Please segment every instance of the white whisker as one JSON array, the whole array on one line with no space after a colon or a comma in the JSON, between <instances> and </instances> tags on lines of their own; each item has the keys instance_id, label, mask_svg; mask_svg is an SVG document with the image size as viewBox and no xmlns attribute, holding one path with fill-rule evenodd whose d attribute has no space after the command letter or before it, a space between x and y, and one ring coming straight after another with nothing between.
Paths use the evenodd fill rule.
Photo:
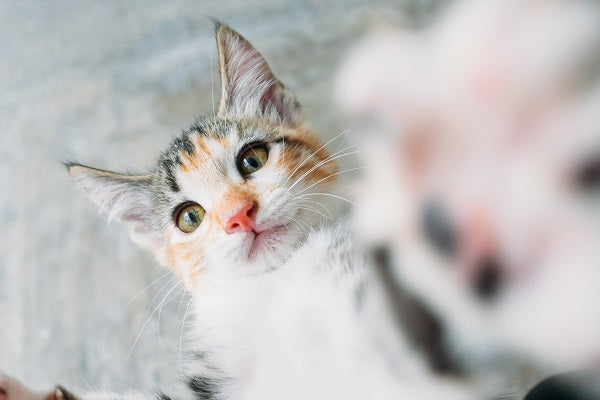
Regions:
<instances>
[{"instance_id":1,"label":"white whisker","mask_svg":"<svg viewBox=\"0 0 600 400\"><path fill-rule=\"evenodd\" d=\"M285 216L285 218L289 219L289 220L297 225L304 234L307 234L306 228L301 222L294 218L289 216Z\"/></svg>"},{"instance_id":2,"label":"white whisker","mask_svg":"<svg viewBox=\"0 0 600 400\"><path fill-rule=\"evenodd\" d=\"M295 198L301 198L307 196L320 195L332 197L337 199L345 201L349 203L354 206L357 206L357 204L341 196L336 195L327 193L316 192L314 193L309 193L298 196Z\"/></svg>"},{"instance_id":3,"label":"white whisker","mask_svg":"<svg viewBox=\"0 0 600 400\"><path fill-rule=\"evenodd\" d=\"M293 188L294 186L300 182L313 171L321 166L326 163L347 156L359 153L365 152L367 150L357 150L355 151L349 152L339 155L335 157L331 157L331 156L324 160L318 163L306 172L288 188L286 192L287 192Z\"/></svg>"},{"instance_id":4,"label":"white whisker","mask_svg":"<svg viewBox=\"0 0 600 400\"><path fill-rule=\"evenodd\" d=\"M145 328L150 321L152 317L158 309L165 301L169 294L183 282L178 280L175 284L167 293L163 298L161 302L154 308L150 315L146 320L135 339L130 350L127 355L126 359L129 359L133 351L143 332Z\"/></svg>"},{"instance_id":5,"label":"white whisker","mask_svg":"<svg viewBox=\"0 0 600 400\"><path fill-rule=\"evenodd\" d=\"M215 116L215 109L214 90L214 85L213 66L213 49L211 45L210 52L210 61L211 81L211 90L212 106L213 116Z\"/></svg>"},{"instance_id":6,"label":"white whisker","mask_svg":"<svg viewBox=\"0 0 600 400\"><path fill-rule=\"evenodd\" d=\"M305 206L299 206L296 208L301 209L314 212L320 215L326 219L329 220L334 221L333 218L332 218L328 216L316 209L311 207Z\"/></svg>"},{"instance_id":7,"label":"white whisker","mask_svg":"<svg viewBox=\"0 0 600 400\"><path fill-rule=\"evenodd\" d=\"M141 295L148 290L148 289L156 284L167 276L171 274L171 271L168 271L162 275L158 278L149 284L144 288L140 291L122 307L123 309L127 307L133 302Z\"/></svg>"},{"instance_id":8,"label":"white whisker","mask_svg":"<svg viewBox=\"0 0 600 400\"><path fill-rule=\"evenodd\" d=\"M167 346L165 346L165 342L163 337L162 335L161 326L161 322L162 312L166 304L167 305L170 301L171 300L167 297L163 303L163 304L159 309L157 317L157 328L158 340L162 348L165 352L168 352ZM184 291L185 293L185 289L184 287L180 287L178 291L174 294L174 297L180 296ZM175 285L178 286L180 285Z\"/></svg>"},{"instance_id":9,"label":"white whisker","mask_svg":"<svg viewBox=\"0 0 600 400\"><path fill-rule=\"evenodd\" d=\"M337 158L345 156L345 154L339 154L345 151L349 150L354 147L356 147L356 143L355 145L351 145L341 150L335 152L324 159L318 162L318 163L303 174L292 184L290 188L292 187L306 176L316 169L317 168L335 159L337 159L333 157L338 157Z\"/></svg>"},{"instance_id":10,"label":"white whisker","mask_svg":"<svg viewBox=\"0 0 600 400\"><path fill-rule=\"evenodd\" d=\"M345 156L339 154L358 146L355 144L346 147L331 154L327 157L319 162L299 177L291 186L292 187L306 176L319 167L335 159L336 156L341 155L337 158ZM291 177L296 170L294 170L290 175L284 184L288 182Z\"/></svg>"},{"instance_id":11,"label":"white whisker","mask_svg":"<svg viewBox=\"0 0 600 400\"><path fill-rule=\"evenodd\" d=\"M179 358L180 370L183 370L182 365L182 358L183 360L182 351L183 335L186 319L191 305L193 301L193 296L190 296L190 298L187 305L181 325L180 333L179 348Z\"/></svg>"},{"instance_id":12,"label":"white whisker","mask_svg":"<svg viewBox=\"0 0 600 400\"><path fill-rule=\"evenodd\" d=\"M282 135L282 160L281 164L283 167L285 160L285 137L286 136Z\"/></svg>"},{"instance_id":13,"label":"white whisker","mask_svg":"<svg viewBox=\"0 0 600 400\"><path fill-rule=\"evenodd\" d=\"M177 280L177 277L175 275L171 275L171 276L160 288L154 295L150 301L150 307L154 304L156 299L160 297L165 289L171 284L172 284L174 280Z\"/></svg>"},{"instance_id":14,"label":"white whisker","mask_svg":"<svg viewBox=\"0 0 600 400\"><path fill-rule=\"evenodd\" d=\"M304 203L308 202L322 207L327 214L331 217L333 217L333 213L323 204L313 200L307 199L299 199L301 200L291 201L287 204L291 205L300 203L300 204L304 205Z\"/></svg>"},{"instance_id":15,"label":"white whisker","mask_svg":"<svg viewBox=\"0 0 600 400\"><path fill-rule=\"evenodd\" d=\"M296 194L300 194L305 191L311 188L325 180L326 180L334 176L342 174L347 172L351 172L357 170L365 169L365 167L353 167L355 168L351 168L337 172L333 174L328 175L328 176L323 178L303 189Z\"/></svg>"},{"instance_id":16,"label":"white whisker","mask_svg":"<svg viewBox=\"0 0 600 400\"><path fill-rule=\"evenodd\" d=\"M290 174L287 180L285 181L283 185L285 185L297 170L300 168L311 158L326 146L344 134L345 134L357 126L358 126L358 123L347 128L333 138L328 141L312 153L297 166Z\"/></svg>"},{"instance_id":17,"label":"white whisker","mask_svg":"<svg viewBox=\"0 0 600 400\"><path fill-rule=\"evenodd\" d=\"M349 135L345 135L342 139L338 145L335 150L335 152L339 151L343 146L345 146L348 140L351 136ZM360 143L354 143L349 146L352 147L357 145Z\"/></svg>"}]
</instances>

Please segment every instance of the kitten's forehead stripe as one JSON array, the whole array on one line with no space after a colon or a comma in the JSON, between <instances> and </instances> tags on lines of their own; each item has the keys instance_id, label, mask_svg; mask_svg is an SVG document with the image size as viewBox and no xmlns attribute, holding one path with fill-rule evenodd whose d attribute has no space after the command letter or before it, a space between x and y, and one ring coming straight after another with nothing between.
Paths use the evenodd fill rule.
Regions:
<instances>
[{"instance_id":1,"label":"kitten's forehead stripe","mask_svg":"<svg viewBox=\"0 0 600 400\"><path fill-rule=\"evenodd\" d=\"M215 118L206 118L198 120L191 126L189 130L183 131L182 135L174 139L162 158L163 160L168 159L175 165L182 165L182 159L188 159L181 155L186 155L192 157L197 154L199 149L203 151L210 157L211 153L203 140L209 138L220 140L227 137L227 133L234 127L234 123L230 121L222 120Z\"/></svg>"},{"instance_id":2,"label":"kitten's forehead stripe","mask_svg":"<svg viewBox=\"0 0 600 400\"><path fill-rule=\"evenodd\" d=\"M189 135L194 135L207 136L207 134L205 130L201 125L199 120L198 120L191 126L189 131L185 133Z\"/></svg>"},{"instance_id":3,"label":"kitten's forehead stripe","mask_svg":"<svg viewBox=\"0 0 600 400\"><path fill-rule=\"evenodd\" d=\"M179 192L180 188L175 177L175 172L174 172L176 165L181 165L181 161L178 156L175 160L171 158L163 158L161 162L161 166L165 174L165 179L170 189L174 192Z\"/></svg>"},{"instance_id":4,"label":"kitten's forehead stripe","mask_svg":"<svg viewBox=\"0 0 600 400\"><path fill-rule=\"evenodd\" d=\"M191 156L194 152L195 148L194 144L190 141L189 134L184 132L184 133L180 138L176 138L173 143L173 146L180 152L184 152Z\"/></svg>"},{"instance_id":5,"label":"kitten's forehead stripe","mask_svg":"<svg viewBox=\"0 0 600 400\"><path fill-rule=\"evenodd\" d=\"M189 155L186 153L181 153L181 155L184 161L182 165L181 164L181 169L183 172L187 172L191 169L197 169L200 167L199 166L197 162L198 161L194 155Z\"/></svg>"},{"instance_id":6,"label":"kitten's forehead stripe","mask_svg":"<svg viewBox=\"0 0 600 400\"><path fill-rule=\"evenodd\" d=\"M212 153L209 148L204 137L197 136L197 137L193 138L195 139L195 143L205 156L210 157L212 156ZM197 152L195 156L198 156Z\"/></svg>"},{"instance_id":7,"label":"kitten's forehead stripe","mask_svg":"<svg viewBox=\"0 0 600 400\"><path fill-rule=\"evenodd\" d=\"M218 139L219 143L220 143L225 147L227 148L231 146L231 141L229 137L227 136L226 136Z\"/></svg>"}]
</instances>

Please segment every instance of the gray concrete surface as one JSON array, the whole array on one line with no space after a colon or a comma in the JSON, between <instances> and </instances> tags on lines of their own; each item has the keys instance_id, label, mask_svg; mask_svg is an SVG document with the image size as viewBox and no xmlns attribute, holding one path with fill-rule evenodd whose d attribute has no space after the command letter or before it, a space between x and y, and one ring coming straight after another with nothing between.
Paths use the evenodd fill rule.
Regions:
<instances>
[{"instance_id":1,"label":"gray concrete surface","mask_svg":"<svg viewBox=\"0 0 600 400\"><path fill-rule=\"evenodd\" d=\"M211 79L215 82L215 102L218 98L216 54L208 15L225 21L250 39L266 56L277 75L296 92L310 119L328 137L344 127L330 103L330 84L343 50L368 26L382 16L395 19L419 9L414 2L286 0L244 2L232 0L179 1L10 1L0 3L0 367L38 387L60 382L71 386L121 389L170 379L179 369L179 345L187 300L170 275L152 285L165 271L156 266L151 257L134 246L119 225L108 223L71 183L60 161L77 160L101 167L134 171L149 165L169 141L197 115L212 112Z\"/></svg>"}]
</instances>

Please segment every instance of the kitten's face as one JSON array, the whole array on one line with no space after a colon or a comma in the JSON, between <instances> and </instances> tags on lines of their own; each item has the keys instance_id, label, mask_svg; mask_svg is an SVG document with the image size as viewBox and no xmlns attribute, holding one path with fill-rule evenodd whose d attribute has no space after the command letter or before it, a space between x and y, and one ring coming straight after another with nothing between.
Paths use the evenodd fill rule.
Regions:
<instances>
[{"instance_id":1,"label":"kitten's face","mask_svg":"<svg viewBox=\"0 0 600 400\"><path fill-rule=\"evenodd\" d=\"M203 272L211 274L216 267L218 273L229 272L246 274L260 272L282 263L310 227L318 223L324 217L306 207L311 196L297 197L325 190L329 183L328 177L335 172L335 165L326 161L327 154L310 131L295 129L252 121L241 122L232 120L207 119L196 125L184 138L186 145L184 149L175 145L163 156L163 160L176 160L172 163L160 163L159 170L165 170L165 176L172 176L176 187L163 180L161 192L167 262L188 280ZM204 214L201 221L188 221L196 217L196 209Z\"/></svg>"},{"instance_id":2,"label":"kitten's face","mask_svg":"<svg viewBox=\"0 0 600 400\"><path fill-rule=\"evenodd\" d=\"M399 46L403 39L379 52L379 64L415 65L415 58L423 61L423 69L411 70L412 86L393 92L375 86L375 95L357 94L354 107L385 122L373 137L366 161L369 171L361 193L369 193L361 199L361 226L376 243L386 243L395 254L398 273L404 283L427 301L433 310L445 320L450 334L459 338L461 349L478 350L473 355L515 350L562 368L579 367L596 363L600 354L600 318L596 317L600 301L600 207L597 196L600 185L600 85L589 58L598 48L597 8L589 3L512 1L487 7L466 2L431 36L418 39L418 53ZM396 88L411 78L366 69L357 71L356 81L374 82L389 80L389 86ZM375 99L371 104L360 103L366 98Z\"/></svg>"},{"instance_id":3,"label":"kitten's face","mask_svg":"<svg viewBox=\"0 0 600 400\"><path fill-rule=\"evenodd\" d=\"M163 153L156 166L148 175L134 176L122 175L73 164L70 171L93 200L114 217L127 225L134 241L153 252L160 261L171 266L191 289L202 279L235 277L264 272L281 264L310 228L320 222L324 215L309 204L318 199L311 195L327 190L334 179L336 165L313 132L305 126L296 100L273 75L261 55L241 36L226 26L218 26L217 34L223 91L218 115L199 120Z\"/></svg>"}]
</instances>

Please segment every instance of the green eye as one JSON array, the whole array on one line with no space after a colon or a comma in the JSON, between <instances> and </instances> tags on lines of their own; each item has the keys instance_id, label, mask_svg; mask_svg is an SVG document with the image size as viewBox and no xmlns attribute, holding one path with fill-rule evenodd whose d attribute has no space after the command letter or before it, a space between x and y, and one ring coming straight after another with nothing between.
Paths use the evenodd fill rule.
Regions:
<instances>
[{"instance_id":1,"label":"green eye","mask_svg":"<svg viewBox=\"0 0 600 400\"><path fill-rule=\"evenodd\" d=\"M266 162L268 158L268 152L266 146L262 146L258 147L252 147L242 151L239 156L238 167L243 176L249 175L255 172L263 167Z\"/></svg>"},{"instance_id":2,"label":"green eye","mask_svg":"<svg viewBox=\"0 0 600 400\"><path fill-rule=\"evenodd\" d=\"M188 233L192 232L198 228L202 221L205 215L205 211L201 205L194 203L190 203L186 205L185 204L180 208L176 215L175 221L178 228L183 232Z\"/></svg>"}]
</instances>

